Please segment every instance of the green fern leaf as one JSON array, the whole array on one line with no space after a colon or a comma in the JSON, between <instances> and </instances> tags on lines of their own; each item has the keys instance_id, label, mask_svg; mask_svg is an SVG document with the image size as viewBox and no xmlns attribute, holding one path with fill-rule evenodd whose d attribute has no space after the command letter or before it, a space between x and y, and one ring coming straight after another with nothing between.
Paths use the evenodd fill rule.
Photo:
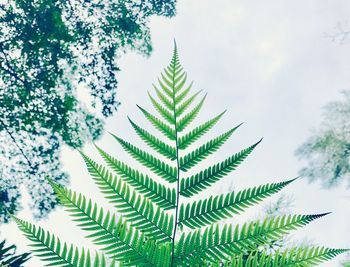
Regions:
<instances>
[{"instance_id":1,"label":"green fern leaf","mask_svg":"<svg viewBox=\"0 0 350 267\"><path fill-rule=\"evenodd\" d=\"M179 117L182 115L193 102L199 94L202 91L200 90L189 98L182 104L176 109L176 116ZM203 99L201 102L202 102L205 100ZM179 97L181 98L180 95Z\"/></svg>"},{"instance_id":2,"label":"green fern leaf","mask_svg":"<svg viewBox=\"0 0 350 267\"><path fill-rule=\"evenodd\" d=\"M148 94L150 99L153 105L157 110L161 116L165 119L172 125L176 122L175 121L173 114L172 114L168 111L151 96L149 92Z\"/></svg>"},{"instance_id":3,"label":"green fern leaf","mask_svg":"<svg viewBox=\"0 0 350 267\"><path fill-rule=\"evenodd\" d=\"M160 79L158 79L159 84L163 91L164 92L165 92L168 97L171 98L173 97L173 93L172 90L167 87L168 85L171 89L172 87L172 86L171 82L167 79L165 78L163 74L161 74L162 78L162 80ZM163 83L162 81L163 79Z\"/></svg>"},{"instance_id":4,"label":"green fern leaf","mask_svg":"<svg viewBox=\"0 0 350 267\"><path fill-rule=\"evenodd\" d=\"M188 94L192 88L193 84L193 80L189 85L188 87L175 97L175 101L178 106L185 98ZM200 90L197 94L201 92Z\"/></svg>"},{"instance_id":5,"label":"green fern leaf","mask_svg":"<svg viewBox=\"0 0 350 267\"><path fill-rule=\"evenodd\" d=\"M142 164L167 181L171 183L177 181L177 171L175 167L170 166L167 164L149 154L133 145L131 143L127 142L120 138L112 134L111 134L128 153Z\"/></svg>"},{"instance_id":6,"label":"green fern leaf","mask_svg":"<svg viewBox=\"0 0 350 267\"><path fill-rule=\"evenodd\" d=\"M185 156L180 158L180 163L179 161L180 168L182 171L186 171L197 164L198 163L203 160L208 156L218 150L230 137L242 124L239 124L239 125L230 130L223 134L213 139L208 142Z\"/></svg>"},{"instance_id":7,"label":"green fern leaf","mask_svg":"<svg viewBox=\"0 0 350 267\"><path fill-rule=\"evenodd\" d=\"M101 267L105 267L107 266L105 258L103 255L96 255L95 259L92 261L89 250L79 250L72 245L67 245L67 243L63 242L55 236L46 231L42 228L22 220L16 217L12 216L19 228L32 243L32 252L45 261L50 262L44 266L54 266L77 267L87 266ZM115 266L113 262L111 266Z\"/></svg>"},{"instance_id":8,"label":"green fern leaf","mask_svg":"<svg viewBox=\"0 0 350 267\"><path fill-rule=\"evenodd\" d=\"M278 266L284 266L288 267L298 266L302 267L317 266L323 262L330 260L338 255L349 251L349 249L334 249L322 247L313 247L303 248L305 247L300 248L296 247L296 248L289 249L281 253L281 252L274 256L274 266L277 266L276 264L280 264Z\"/></svg>"},{"instance_id":9,"label":"green fern leaf","mask_svg":"<svg viewBox=\"0 0 350 267\"><path fill-rule=\"evenodd\" d=\"M169 159L173 160L176 159L176 150L174 147L167 144L163 142L145 130L140 127L129 118L129 120L136 132L149 146L161 154Z\"/></svg>"},{"instance_id":10,"label":"green fern leaf","mask_svg":"<svg viewBox=\"0 0 350 267\"><path fill-rule=\"evenodd\" d=\"M176 193L175 188L171 189L154 181L151 177L145 176L137 170L133 169L126 164L122 162L117 160L98 147L97 148L100 154L104 159L110 168L122 177L123 180L135 188L139 192L141 193L160 207L166 210L175 208L176 202Z\"/></svg>"},{"instance_id":11,"label":"green fern leaf","mask_svg":"<svg viewBox=\"0 0 350 267\"><path fill-rule=\"evenodd\" d=\"M66 189L50 181L50 183L60 201L66 208L81 229L89 232L90 234L86 238L92 238L94 244L103 246L103 251L114 259L123 262L123 261L130 262L130 257L133 261L133 263L145 262L149 262L148 252L140 249L140 246L136 246L138 240L142 240L146 241L143 235L131 227L128 227L126 223L120 218L117 222L116 217L109 212L105 213L102 208L98 208L98 206L90 200L88 200L82 195Z\"/></svg>"},{"instance_id":12,"label":"green fern leaf","mask_svg":"<svg viewBox=\"0 0 350 267\"><path fill-rule=\"evenodd\" d=\"M176 61L178 62L173 62L166 68L164 68L164 72L166 75L168 80L173 81L173 82L169 84L171 85L170 87L175 89L175 92L178 93L182 89L185 84L187 80L187 74L183 69L180 64L178 60ZM172 86L175 84L177 86Z\"/></svg>"},{"instance_id":13,"label":"green fern leaf","mask_svg":"<svg viewBox=\"0 0 350 267\"><path fill-rule=\"evenodd\" d=\"M208 168L205 170L198 173L187 178L181 179L180 186L180 194L187 197L193 196L193 195L198 193L217 181L218 180L232 171L248 156L261 141L260 141L253 145L249 147L230 157L224 161Z\"/></svg>"},{"instance_id":14,"label":"green fern leaf","mask_svg":"<svg viewBox=\"0 0 350 267\"><path fill-rule=\"evenodd\" d=\"M204 230L203 234L199 231L195 231L188 234L182 234L179 241L175 254L177 258L177 264L181 266L206 261L214 262L229 259L230 255L235 255L246 254L256 250L274 240L280 239L287 233L300 227L304 226L314 220L327 215L325 214L317 215L288 215L265 219L263 222L258 221L245 224L241 227L237 225L233 230L232 225L225 225L221 231L218 226L212 226Z\"/></svg>"},{"instance_id":15,"label":"green fern leaf","mask_svg":"<svg viewBox=\"0 0 350 267\"><path fill-rule=\"evenodd\" d=\"M209 198L204 200L200 200L186 205L181 205L179 215L179 225L186 225L192 229L209 225L223 219L231 217L235 214L240 214L245 209L261 201L265 198L270 196L273 194L278 192L287 185L295 180L295 179L284 182L272 184L268 184L261 186L247 189L237 192L239 193L232 192L228 194Z\"/></svg>"},{"instance_id":16,"label":"green fern leaf","mask_svg":"<svg viewBox=\"0 0 350 267\"><path fill-rule=\"evenodd\" d=\"M175 92L178 93L180 92L186 83L187 79L187 73L185 72L181 72L181 70L177 72L176 72L174 76Z\"/></svg>"},{"instance_id":17,"label":"green fern leaf","mask_svg":"<svg viewBox=\"0 0 350 267\"><path fill-rule=\"evenodd\" d=\"M153 115L146 111L146 110L139 106L137 106L142 112L147 119L161 132L167 137L171 140L175 140L175 138L176 138L174 129L173 129L169 126Z\"/></svg>"},{"instance_id":18,"label":"green fern leaf","mask_svg":"<svg viewBox=\"0 0 350 267\"><path fill-rule=\"evenodd\" d=\"M222 113L210 120L197 127L184 136L179 138L178 143L178 147L179 149L183 150L190 146L191 144L197 140L212 128L219 120L226 111L222 112Z\"/></svg>"},{"instance_id":19,"label":"green fern leaf","mask_svg":"<svg viewBox=\"0 0 350 267\"><path fill-rule=\"evenodd\" d=\"M306 267L317 266L323 262L330 260L338 255L350 251L345 249L335 249L320 247L295 247L282 251L278 251L272 254L262 251L254 252L247 255L242 255L230 258L230 260L213 263L208 262L206 266L215 267L262 267L260 266L269 267L276 267L280 266L287 267Z\"/></svg>"},{"instance_id":20,"label":"green fern leaf","mask_svg":"<svg viewBox=\"0 0 350 267\"><path fill-rule=\"evenodd\" d=\"M62 242L56 237L40 228L14 217L19 227L32 242L33 250L49 266L104 267L110 259L114 267L117 260L120 267L178 267L182 266L233 267L275 267L284 266L303 267L316 265L347 251L320 247L293 248L283 251L268 252L264 249L278 244L286 234L325 215L287 215L236 225L227 224L222 227L213 224L234 216L279 191L293 180L280 183L268 184L243 190L196 200L190 202L184 198L191 197L209 187L235 169L253 150L259 142L198 173L190 173L188 177L184 177L183 173L188 171L220 148L232 135L238 126L190 151L185 151L215 126L225 112L183 133L197 116L203 105L205 97L197 102L198 92L193 94L192 89L193 82L187 85L187 74L181 65L175 43L172 59L158 78L159 86L153 85L156 94L149 93L151 103L160 115L155 116L139 106L138 107L149 122L166 137L165 141L140 127L129 118L131 125L140 137L157 155L136 146L112 134L119 144L135 159L154 173L151 177L113 157L98 147L96 148L107 164L117 176L82 153L89 172L103 195L113 206L115 211L107 211L83 195L49 181L59 199L80 229L84 230L93 243L101 248L102 256L98 255L92 259L89 251L81 250ZM184 226L193 229L187 232ZM166 180L158 182L158 177ZM119 220L114 212L119 212Z\"/></svg>"},{"instance_id":21,"label":"green fern leaf","mask_svg":"<svg viewBox=\"0 0 350 267\"><path fill-rule=\"evenodd\" d=\"M148 200L136 194L136 192L131 190L126 184L112 176L103 166L99 165L91 159L82 153L83 158L87 166L89 172L102 192L110 202L116 207L119 212L123 214L124 218L131 223L131 225L143 232L148 236L154 239L168 241L170 240L173 227L173 217L166 214L158 207L155 211L153 204Z\"/></svg>"},{"instance_id":22,"label":"green fern leaf","mask_svg":"<svg viewBox=\"0 0 350 267\"><path fill-rule=\"evenodd\" d=\"M174 102L173 104L172 99L170 99L162 94L159 90L154 84L153 86L154 88L158 97L169 111L172 111L173 109L173 108Z\"/></svg>"},{"instance_id":23,"label":"green fern leaf","mask_svg":"<svg viewBox=\"0 0 350 267\"><path fill-rule=\"evenodd\" d=\"M207 95L205 95L199 103L187 114L181 119L179 121L177 125L177 131L180 132L181 132L195 119L204 103L205 99Z\"/></svg>"},{"instance_id":24,"label":"green fern leaf","mask_svg":"<svg viewBox=\"0 0 350 267\"><path fill-rule=\"evenodd\" d=\"M279 266L290 267L306 267L317 266L323 262L330 260L338 255L350 251L345 249L334 249L322 247L295 247L282 251L278 251L273 254L268 254L264 252L256 252L249 255L246 260L242 261L246 264L241 266L250 267L256 267L260 266L273 267ZM236 266L236 261L231 259L231 264L227 266Z\"/></svg>"}]
</instances>

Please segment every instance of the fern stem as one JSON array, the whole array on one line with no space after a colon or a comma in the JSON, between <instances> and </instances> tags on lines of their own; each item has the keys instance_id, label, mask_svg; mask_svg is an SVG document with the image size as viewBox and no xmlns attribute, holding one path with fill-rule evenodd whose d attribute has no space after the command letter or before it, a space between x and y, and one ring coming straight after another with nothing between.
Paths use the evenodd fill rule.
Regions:
<instances>
[{"instance_id":1,"label":"fern stem","mask_svg":"<svg viewBox=\"0 0 350 267\"><path fill-rule=\"evenodd\" d=\"M176 184L176 196L175 217L175 221L172 239L172 244L171 263L171 267L175 266L174 265L174 259L175 245L176 235L178 223L179 205L180 191L180 171L179 152L178 137L177 124L176 107L175 86L175 66L177 53L176 46L176 42L175 44L175 51L174 60L172 63L173 67L172 65L173 70L172 77L173 93L172 91L173 107L174 124L175 132L175 136L176 158L176 167L177 171Z\"/></svg>"}]
</instances>

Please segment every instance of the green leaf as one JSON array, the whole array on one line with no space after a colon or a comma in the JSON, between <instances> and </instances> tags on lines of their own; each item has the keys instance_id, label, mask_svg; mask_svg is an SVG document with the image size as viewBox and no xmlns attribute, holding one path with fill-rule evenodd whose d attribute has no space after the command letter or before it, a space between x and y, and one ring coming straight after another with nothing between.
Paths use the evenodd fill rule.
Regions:
<instances>
[{"instance_id":1,"label":"green leaf","mask_svg":"<svg viewBox=\"0 0 350 267\"><path fill-rule=\"evenodd\" d=\"M141 193L160 207L166 210L175 208L176 194L175 188L171 189L154 181L154 180L146 175L144 175L137 170L130 167L126 164L114 158L110 155L98 147L97 148L99 152L106 162L110 168L120 175L125 182L134 187L134 189Z\"/></svg>"},{"instance_id":2,"label":"green leaf","mask_svg":"<svg viewBox=\"0 0 350 267\"><path fill-rule=\"evenodd\" d=\"M183 86L186 84L187 78L187 73L185 72L177 72L174 76L175 92L178 93L182 90Z\"/></svg>"},{"instance_id":3,"label":"green leaf","mask_svg":"<svg viewBox=\"0 0 350 267\"><path fill-rule=\"evenodd\" d=\"M184 130L195 118L198 114L204 102L207 95L205 95L199 103L187 114L181 119L179 121L177 125L177 131L180 132Z\"/></svg>"},{"instance_id":4,"label":"green leaf","mask_svg":"<svg viewBox=\"0 0 350 267\"><path fill-rule=\"evenodd\" d=\"M213 226L206 228L202 235L200 230L189 233L182 234L176 248L175 254L177 258L177 264L181 266L190 265L194 262L199 262L208 261L213 262L217 261L228 260L231 255L249 254L253 251L257 251L260 247L265 245L272 241L282 238L286 233L306 225L312 221L326 215L327 214L321 214L317 215L285 215L272 218L268 218L262 221L257 221L249 223L245 223L241 228L238 224L233 230L232 225L226 225L220 230L218 226Z\"/></svg>"},{"instance_id":5,"label":"green leaf","mask_svg":"<svg viewBox=\"0 0 350 267\"><path fill-rule=\"evenodd\" d=\"M172 114L164 108L163 108L161 104L160 104L148 93L150 99L153 105L157 110L161 116L165 119L172 125L176 124L175 123L175 120L173 114Z\"/></svg>"},{"instance_id":6,"label":"green leaf","mask_svg":"<svg viewBox=\"0 0 350 267\"><path fill-rule=\"evenodd\" d=\"M282 251L278 251L273 254L269 254L265 252L256 252L251 254L247 259L244 266L249 267L257 267L263 265L267 267L273 267L277 266L292 267L296 266L301 267L306 267L317 266L323 262L330 260L338 255L350 251L346 249L334 249L322 247L294 247Z\"/></svg>"},{"instance_id":7,"label":"green leaf","mask_svg":"<svg viewBox=\"0 0 350 267\"><path fill-rule=\"evenodd\" d=\"M61 204L64 205L73 218L73 221L77 222L80 229L87 231L90 233L86 238L92 238L94 244L101 246L103 246L103 250L106 254L111 255L113 259L123 262L123 261L128 262L132 259L133 263L145 262L149 262L148 252L143 250L141 246L136 244L146 242L146 241L143 235L131 227L128 227L121 217L118 222L115 215L105 211L83 195L64 188L57 184L50 182L50 183L59 199Z\"/></svg>"},{"instance_id":8,"label":"green leaf","mask_svg":"<svg viewBox=\"0 0 350 267\"><path fill-rule=\"evenodd\" d=\"M170 99L163 95L155 85L153 85L154 88L158 97L162 102L168 109L169 111L173 111L173 110L174 102L173 104L172 99Z\"/></svg>"},{"instance_id":9,"label":"green leaf","mask_svg":"<svg viewBox=\"0 0 350 267\"><path fill-rule=\"evenodd\" d=\"M242 124L239 124L239 125L230 130L223 134L209 141L205 144L188 154L183 157L180 158L180 163L179 161L180 168L182 171L186 171L197 164L198 163L203 160L208 156L218 150L230 137L235 130L239 128Z\"/></svg>"},{"instance_id":10,"label":"green leaf","mask_svg":"<svg viewBox=\"0 0 350 267\"><path fill-rule=\"evenodd\" d=\"M175 43L173 55L171 62L160 75L158 88L154 85L157 99L149 93L150 100L159 114L159 118L138 106L148 121L168 139L164 140L140 127L129 118L130 123L136 132L147 145L154 150L150 152L112 134L125 151L144 166L151 170L154 174L148 176L135 168L115 158L96 146L100 154L115 174L82 153L89 172L103 195L114 206L112 211L104 209L85 196L49 181L59 199L80 229L88 232L87 237L107 255L121 267L178 267L183 266L204 267L303 267L316 265L346 251L319 247L292 248L284 251L270 250L281 243L289 232L327 214L311 215L288 215L247 222L240 225L227 224L220 227L215 224L237 215L268 197L278 192L294 180L248 188L241 191L209 196L201 200L181 199L191 197L210 187L217 181L237 168L254 149L260 141L222 161L201 171L192 172L185 178L182 172L186 172L218 150L231 136L240 125L210 140L193 149L188 149L215 125L225 112L183 133L199 113L203 105L205 97L197 102L196 98L199 93L191 94L192 84L186 86L187 74L181 66ZM102 267L107 265L103 255L91 260L89 252L67 245L51 234L26 222L15 219L22 230L33 243L34 251L50 266Z\"/></svg>"},{"instance_id":11,"label":"green leaf","mask_svg":"<svg viewBox=\"0 0 350 267\"><path fill-rule=\"evenodd\" d=\"M169 98L173 98L173 94L172 89L169 89L172 88L173 87L171 83L168 79L165 78L163 74L161 74L162 78L162 80L160 79L158 79L159 84L163 91L164 93L165 91L166 95L168 95ZM171 87L169 88L167 87Z\"/></svg>"},{"instance_id":12,"label":"green leaf","mask_svg":"<svg viewBox=\"0 0 350 267\"><path fill-rule=\"evenodd\" d=\"M182 115L193 102L199 94L202 91L200 90L189 98L182 104L177 108L176 109L176 116L179 117ZM201 102L205 100L203 98L203 100ZM176 103L178 103L177 101Z\"/></svg>"},{"instance_id":13,"label":"green leaf","mask_svg":"<svg viewBox=\"0 0 350 267\"><path fill-rule=\"evenodd\" d=\"M171 140L175 140L175 131L169 126L153 115L151 114L141 107L137 105L137 106L142 112L149 121L161 132L167 137Z\"/></svg>"},{"instance_id":14,"label":"green leaf","mask_svg":"<svg viewBox=\"0 0 350 267\"><path fill-rule=\"evenodd\" d=\"M171 234L174 226L173 223L173 216L170 216L164 212L158 207L155 211L153 204L145 198L143 198L134 191L130 190L129 186L115 177L102 166L98 164L82 153L83 158L87 166L89 172L102 192L106 197L117 209L121 213L122 213L125 219L130 222L133 227L135 227L146 234L147 236L160 241L169 241L171 238Z\"/></svg>"},{"instance_id":15,"label":"green leaf","mask_svg":"<svg viewBox=\"0 0 350 267\"><path fill-rule=\"evenodd\" d=\"M241 213L245 209L254 205L273 194L278 192L287 185L295 180L295 179L283 182L263 185L262 186L251 188L240 191L236 194L235 191L225 195L224 194L206 199L193 202L185 205L183 203L180 207L179 218L179 225L185 225L192 229L205 226L228 218Z\"/></svg>"},{"instance_id":16,"label":"green leaf","mask_svg":"<svg viewBox=\"0 0 350 267\"><path fill-rule=\"evenodd\" d=\"M190 197L200 192L226 175L230 172L236 169L239 164L243 162L243 161L254 149L262 140L249 147L239 152L228 158L224 161L216 164L198 173L187 178L181 179L180 186L180 194L187 197Z\"/></svg>"},{"instance_id":17,"label":"green leaf","mask_svg":"<svg viewBox=\"0 0 350 267\"><path fill-rule=\"evenodd\" d=\"M184 136L179 138L178 143L178 148L182 150L187 148L188 147L194 142L210 130L219 120L226 111L222 112L222 113L210 120L197 127Z\"/></svg>"},{"instance_id":18,"label":"green leaf","mask_svg":"<svg viewBox=\"0 0 350 267\"><path fill-rule=\"evenodd\" d=\"M67 245L67 243L62 241L58 238L42 228L27 222L16 217L12 216L19 228L32 243L32 252L39 257L44 261L50 262L44 266L56 266L75 267L86 266L103 267L107 266L105 258L102 254L102 256L96 255L94 262L91 258L89 250L79 250L72 245Z\"/></svg>"},{"instance_id":19,"label":"green leaf","mask_svg":"<svg viewBox=\"0 0 350 267\"><path fill-rule=\"evenodd\" d=\"M161 154L169 159L173 160L176 159L176 150L174 147L167 144L160 140L156 137L140 127L129 118L129 120L136 132L149 146Z\"/></svg>"},{"instance_id":20,"label":"green leaf","mask_svg":"<svg viewBox=\"0 0 350 267\"><path fill-rule=\"evenodd\" d=\"M169 166L169 165L154 157L148 153L140 149L128 142L127 142L120 138L112 134L111 134L120 144L131 156L137 160L142 164L167 181L171 183L177 181L177 172L176 167Z\"/></svg>"},{"instance_id":21,"label":"green leaf","mask_svg":"<svg viewBox=\"0 0 350 267\"><path fill-rule=\"evenodd\" d=\"M207 263L207 266L214 267L262 267L260 266L269 267L276 267L280 266L287 267L306 267L317 266L323 262L330 260L338 255L350 251L345 249L334 249L322 247L294 247L284 250L280 250L274 253L271 253L263 251L258 251L245 255L233 256L230 260L222 261L215 263Z\"/></svg>"},{"instance_id":22,"label":"green leaf","mask_svg":"<svg viewBox=\"0 0 350 267\"><path fill-rule=\"evenodd\" d=\"M178 105L183 101L190 91L193 85L193 80L189 85L188 87L175 97L175 103ZM197 95L199 93L198 91Z\"/></svg>"}]
</instances>

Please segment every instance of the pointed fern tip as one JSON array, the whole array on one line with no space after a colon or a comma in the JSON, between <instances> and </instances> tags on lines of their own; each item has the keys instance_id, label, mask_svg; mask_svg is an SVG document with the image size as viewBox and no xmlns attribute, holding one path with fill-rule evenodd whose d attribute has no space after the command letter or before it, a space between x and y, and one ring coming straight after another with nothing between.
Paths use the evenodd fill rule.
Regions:
<instances>
[{"instance_id":1,"label":"pointed fern tip","mask_svg":"<svg viewBox=\"0 0 350 267\"><path fill-rule=\"evenodd\" d=\"M254 148L262 142L263 138L263 136L259 141L254 144L253 147Z\"/></svg>"},{"instance_id":2,"label":"pointed fern tip","mask_svg":"<svg viewBox=\"0 0 350 267\"><path fill-rule=\"evenodd\" d=\"M136 104L137 107L143 112L145 112L145 108L144 110L140 105Z\"/></svg>"},{"instance_id":3,"label":"pointed fern tip","mask_svg":"<svg viewBox=\"0 0 350 267\"><path fill-rule=\"evenodd\" d=\"M299 178L295 177L297 178L294 178L287 180L281 183L285 184L283 185L288 185L293 182L297 180Z\"/></svg>"},{"instance_id":4,"label":"pointed fern tip","mask_svg":"<svg viewBox=\"0 0 350 267\"><path fill-rule=\"evenodd\" d=\"M326 213L316 214L313 216L318 219L319 218L321 218L328 215L332 213L333 212L324 212Z\"/></svg>"},{"instance_id":5,"label":"pointed fern tip","mask_svg":"<svg viewBox=\"0 0 350 267\"><path fill-rule=\"evenodd\" d=\"M98 150L100 150L100 147L95 143L93 143L94 147Z\"/></svg>"}]
</instances>

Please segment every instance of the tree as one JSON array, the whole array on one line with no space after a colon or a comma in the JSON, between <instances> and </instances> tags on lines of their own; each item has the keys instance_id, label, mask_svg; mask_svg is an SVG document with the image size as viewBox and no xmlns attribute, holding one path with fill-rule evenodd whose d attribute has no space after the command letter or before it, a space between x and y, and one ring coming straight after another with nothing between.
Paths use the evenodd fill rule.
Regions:
<instances>
[{"instance_id":1,"label":"tree","mask_svg":"<svg viewBox=\"0 0 350 267\"><path fill-rule=\"evenodd\" d=\"M343 94L344 99L339 101L334 101L328 104L325 108L323 120L320 126L306 142L300 146L296 152L297 156L301 159L305 159L307 163L305 167L300 172L301 175L307 177L311 180L322 180L325 186L333 186L338 184L343 180L349 180L350 176L350 124L349 120L350 112L350 91L344 91Z\"/></svg>"},{"instance_id":2,"label":"tree","mask_svg":"<svg viewBox=\"0 0 350 267\"><path fill-rule=\"evenodd\" d=\"M30 254L29 253L17 254L16 251L16 246L14 245L8 245L4 239L0 243L0 266L3 267L20 267L24 265L22 264L29 260L30 256Z\"/></svg>"},{"instance_id":3,"label":"tree","mask_svg":"<svg viewBox=\"0 0 350 267\"><path fill-rule=\"evenodd\" d=\"M63 185L68 183L68 175L62 172L60 160L60 147L64 144L76 148L89 141L98 139L103 131L103 121L99 113L106 117L112 115L119 105L116 95L118 66L115 58L128 50L135 50L145 55L149 55L152 49L148 24L149 17L153 15L173 16L175 12L175 0L147 0L143 1L123 0L82 1L76 0L36 0L32 1L22 0L8 0L0 5L0 144L1 161L0 185L1 190L0 221L7 221L5 208L13 212L19 209L19 186L24 183L29 190L33 200L32 207L37 218L44 215L58 203L51 190L42 182L47 175L52 179ZM88 90L91 97L91 102L85 106L78 97L78 90Z\"/></svg>"},{"instance_id":4,"label":"tree","mask_svg":"<svg viewBox=\"0 0 350 267\"><path fill-rule=\"evenodd\" d=\"M208 266L215 267L224 266L249 267L298 266L303 267L316 265L346 251L341 249L331 249L320 247L296 247L273 253L266 252L263 248L278 240L291 231L306 225L327 214L309 215L287 215L271 217L234 226L228 223L218 226L220 221L234 217L266 198L278 192L295 180L267 184L234 192L198 199L198 194L207 190L216 182L235 170L256 147L261 140L220 162L200 170L195 168L223 145L237 129L239 125L212 139L199 146L194 146L196 142L218 123L224 112L201 124L188 129L197 116L203 106L206 96L197 101L200 92L191 94L192 82L187 86L187 75L180 64L176 45L171 62L164 70L155 91L157 99L148 94L154 107L159 112L159 117L139 106L140 111L154 128L160 132L160 137L145 129L129 118L130 122L136 133L155 153L149 153L118 136L112 135L118 144L133 158L148 171L140 171L136 168L114 157L97 146L97 149L109 168L98 163L83 153L82 156L93 179L103 195L120 215L118 220L116 214L83 195L66 188L50 180L49 182L67 211L82 230L86 231L94 244L100 247L101 252L94 255L88 250L69 245L42 228L13 216L19 228L34 245L33 253L40 257L47 266L115 266L116 261L125 266L173 267L178 266Z\"/></svg>"}]
</instances>

